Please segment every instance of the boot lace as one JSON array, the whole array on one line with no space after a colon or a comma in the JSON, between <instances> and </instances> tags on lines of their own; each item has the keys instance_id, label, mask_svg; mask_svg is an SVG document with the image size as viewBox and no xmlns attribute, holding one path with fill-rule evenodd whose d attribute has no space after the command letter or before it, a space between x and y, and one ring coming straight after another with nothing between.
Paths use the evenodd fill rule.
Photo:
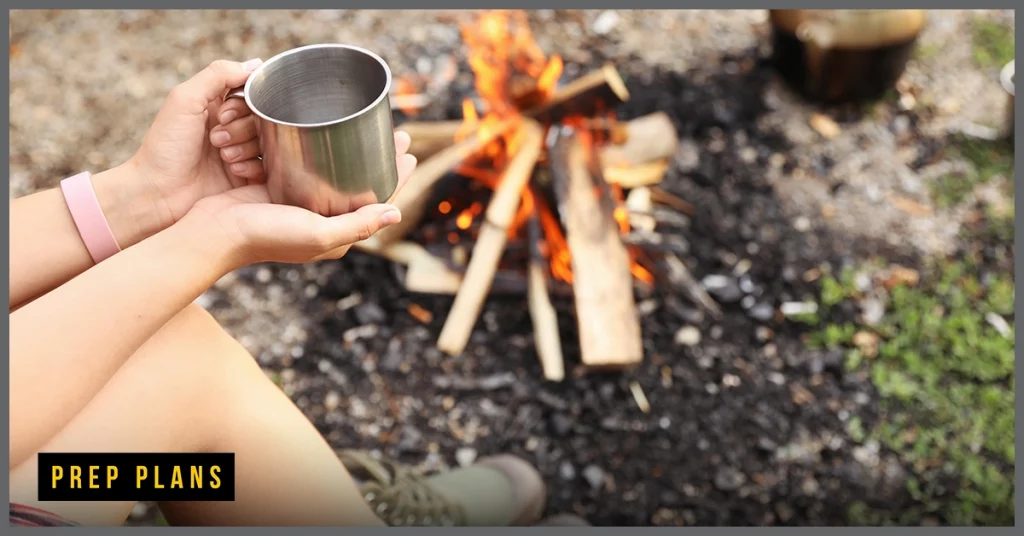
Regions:
<instances>
[{"instance_id":1,"label":"boot lace","mask_svg":"<svg viewBox=\"0 0 1024 536\"><path fill-rule=\"evenodd\" d=\"M460 507L449 501L426 483L426 478L422 473L391 459L376 459L367 453L358 451L341 451L339 457L352 476L361 481L361 489L364 498L379 517L390 526L459 526L464 524L464 516Z\"/></svg>"}]
</instances>

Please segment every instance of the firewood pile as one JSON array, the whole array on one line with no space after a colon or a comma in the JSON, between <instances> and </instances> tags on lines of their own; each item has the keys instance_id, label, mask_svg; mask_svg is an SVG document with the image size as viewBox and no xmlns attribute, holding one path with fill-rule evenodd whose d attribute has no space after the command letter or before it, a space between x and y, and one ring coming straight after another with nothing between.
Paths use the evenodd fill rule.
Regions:
<instances>
[{"instance_id":1,"label":"firewood pile","mask_svg":"<svg viewBox=\"0 0 1024 536\"><path fill-rule=\"evenodd\" d=\"M615 107L631 98L617 69L613 64L561 84L562 61L556 56L546 56L533 41L521 12L491 12L461 24L479 99L466 99L462 121L412 121L398 126L412 136L411 152L421 163L394 202L403 211L403 220L357 246L404 266L404 286L411 292L455 295L436 345L451 356L463 353L487 296L509 286L524 285L534 329L536 349L547 380L561 381L565 374L557 315L549 297L554 292L573 295L582 365L594 369L628 369L643 361L642 333L634 295L636 287L657 285L660 277L686 280L690 274L673 251L671 236L658 234L659 215L667 210L693 214L692 205L658 188L680 143L668 114L658 112L626 122L615 119ZM410 92L411 83L399 83L405 90L395 98L395 106L410 110L427 99ZM426 243L409 238L428 218L436 231ZM701 294L693 298L714 314L718 306L696 285L686 285ZM669 272L660 275L652 256L660 255Z\"/></svg>"}]
</instances>

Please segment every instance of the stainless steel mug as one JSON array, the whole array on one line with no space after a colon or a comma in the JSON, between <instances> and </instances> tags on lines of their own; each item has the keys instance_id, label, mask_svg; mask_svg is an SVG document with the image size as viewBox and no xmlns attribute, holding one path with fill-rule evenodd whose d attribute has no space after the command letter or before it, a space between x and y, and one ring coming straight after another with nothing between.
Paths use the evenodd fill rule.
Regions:
<instances>
[{"instance_id":1,"label":"stainless steel mug","mask_svg":"<svg viewBox=\"0 0 1024 536\"><path fill-rule=\"evenodd\" d=\"M228 97L244 98L255 117L269 193L275 203L294 205L328 216L349 212L364 205L387 201L396 191L398 180L392 116L389 99L392 75L387 63L376 54L358 47L338 44L318 44L293 49L277 55L260 65L242 88L229 92Z\"/></svg>"}]
</instances>

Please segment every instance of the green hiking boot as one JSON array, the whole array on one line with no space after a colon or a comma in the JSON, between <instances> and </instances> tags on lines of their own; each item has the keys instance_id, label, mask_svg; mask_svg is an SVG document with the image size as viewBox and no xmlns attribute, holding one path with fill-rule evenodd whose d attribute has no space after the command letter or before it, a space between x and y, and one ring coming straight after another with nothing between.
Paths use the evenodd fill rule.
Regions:
<instances>
[{"instance_id":1,"label":"green hiking boot","mask_svg":"<svg viewBox=\"0 0 1024 536\"><path fill-rule=\"evenodd\" d=\"M391 459L377 459L364 451L339 451L339 456L346 468L358 483L365 499L380 518L390 526L515 526L532 525L540 521L546 501L546 487L538 471L522 459L509 455L500 455L481 459L471 466L431 475L427 475Z\"/></svg>"}]
</instances>

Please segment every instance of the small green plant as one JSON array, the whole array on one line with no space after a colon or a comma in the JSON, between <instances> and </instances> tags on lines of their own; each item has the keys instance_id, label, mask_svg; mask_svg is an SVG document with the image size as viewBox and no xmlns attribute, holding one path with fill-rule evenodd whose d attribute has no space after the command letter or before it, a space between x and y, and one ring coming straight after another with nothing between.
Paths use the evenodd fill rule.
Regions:
<instances>
[{"instance_id":1,"label":"small green plant","mask_svg":"<svg viewBox=\"0 0 1024 536\"><path fill-rule=\"evenodd\" d=\"M847 433L855 443L873 439L895 452L912 471L906 490L921 506L889 519L862 502L849 507L850 524L915 524L925 515L934 515L953 525L1006 525L1014 522L1014 342L1012 320L1015 289L1011 275L997 275L983 283L974 275L976 268L967 260L934 264L926 268L918 287L897 286L890 291L886 313L881 324L873 329L878 337L877 348L867 354L855 347L854 333L864 327L847 324L823 324L809 339L814 346L846 349L848 371L867 370L880 398L881 419L869 428L856 416L847 422ZM856 296L856 289L847 281L827 275L821 281L821 300L826 309ZM1011 332L1007 338L985 318L992 313L1006 317Z\"/></svg>"}]
</instances>

